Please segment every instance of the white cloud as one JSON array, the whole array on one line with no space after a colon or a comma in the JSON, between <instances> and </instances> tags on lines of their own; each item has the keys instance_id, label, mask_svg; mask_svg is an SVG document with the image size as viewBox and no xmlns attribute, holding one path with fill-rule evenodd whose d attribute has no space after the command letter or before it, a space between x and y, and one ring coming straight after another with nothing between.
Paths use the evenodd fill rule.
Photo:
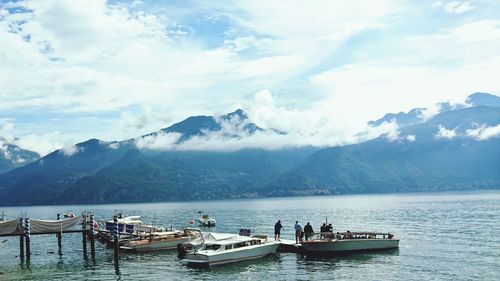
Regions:
<instances>
[{"instance_id":1,"label":"white cloud","mask_svg":"<svg viewBox=\"0 0 500 281\"><path fill-rule=\"evenodd\" d=\"M141 108L141 112L137 113L126 111L122 112L119 120L118 125L119 129L123 131L126 135L130 135L135 136L142 134L146 134L156 130L159 128L163 127L167 124L172 121L172 118L160 110L155 110L152 106L148 104L144 104Z\"/></svg>"},{"instance_id":2,"label":"white cloud","mask_svg":"<svg viewBox=\"0 0 500 281\"><path fill-rule=\"evenodd\" d=\"M61 136L59 132L50 132L52 133L40 134L32 134L24 135L20 138L16 139L14 143L20 147L24 149L36 152L42 156L42 157L53 151L63 148L64 144L60 140ZM68 143L66 146L70 146Z\"/></svg>"},{"instance_id":3,"label":"white cloud","mask_svg":"<svg viewBox=\"0 0 500 281\"><path fill-rule=\"evenodd\" d=\"M289 1L260 2L251 0L214 2L171 6L162 3L157 10L148 10L152 5L142 1L134 1L130 4L108 4L105 0L91 1L50 1L13 2L7 5L25 6L34 12L10 14L0 7L0 87L2 91L0 110L26 110L35 109L48 113L65 114L65 118L78 118L82 115L109 114L109 129L99 125L85 131L88 137L114 139L129 138L165 127L170 123L192 115L228 112L237 104L243 106L258 125L290 132L289 137L320 145L339 145L354 142L376 134L366 127L366 121L376 119L388 112L406 111L414 107L430 107L440 100L460 101L473 91L500 93L500 83L496 76L500 71L500 35L499 20L493 16L469 18L460 25L447 21L429 21L417 5L387 0L365 1L311 1L290 5ZM47 142L36 143L36 136L44 136L45 132L20 137L29 146L44 154L67 145L66 128L60 126L58 139L46 136ZM448 6L453 13L464 13L478 2L455 1L434 5ZM409 27L415 18L426 22L418 32ZM199 24L205 17L220 21L212 26ZM173 136L162 136L158 140L167 139L163 145L168 147ZM424 117L428 118L437 112L429 110ZM220 142L223 136L211 136ZM156 140L150 139L152 147L156 145Z\"/></svg>"},{"instance_id":4,"label":"white cloud","mask_svg":"<svg viewBox=\"0 0 500 281\"><path fill-rule=\"evenodd\" d=\"M13 136L14 124L9 120L0 120L0 141L2 138L7 142L17 146L23 149L36 152L42 156L54 151L63 147L60 140L61 136L59 132L54 132L42 134L26 134L19 138Z\"/></svg>"},{"instance_id":5,"label":"white cloud","mask_svg":"<svg viewBox=\"0 0 500 281\"><path fill-rule=\"evenodd\" d=\"M441 125L438 126L438 131L434 136L435 138L440 139L452 139L456 137L457 136L456 129L457 128L450 130Z\"/></svg>"},{"instance_id":6,"label":"white cloud","mask_svg":"<svg viewBox=\"0 0 500 281\"><path fill-rule=\"evenodd\" d=\"M461 14L472 11L476 8L471 4L471 2L470 1L452 1L443 6L445 13L450 14Z\"/></svg>"},{"instance_id":7,"label":"white cloud","mask_svg":"<svg viewBox=\"0 0 500 281\"><path fill-rule=\"evenodd\" d=\"M410 142L414 142L416 140L416 136L414 135L407 135L406 138L406 140Z\"/></svg>"},{"instance_id":8,"label":"white cloud","mask_svg":"<svg viewBox=\"0 0 500 281\"><path fill-rule=\"evenodd\" d=\"M63 148L59 150L59 154L60 153L68 157L70 157L80 152L84 151L84 149L83 147L79 147L75 145L71 145L73 146L69 146L63 147Z\"/></svg>"},{"instance_id":9,"label":"white cloud","mask_svg":"<svg viewBox=\"0 0 500 281\"><path fill-rule=\"evenodd\" d=\"M11 160L11 156L10 151L8 147L8 143L4 142L3 139L0 139L0 151L4 159L9 160Z\"/></svg>"},{"instance_id":10,"label":"white cloud","mask_svg":"<svg viewBox=\"0 0 500 281\"><path fill-rule=\"evenodd\" d=\"M480 140L487 140L494 137L500 137L500 125L492 126L488 126L483 124L483 125L479 127L474 129L470 129L466 130L466 135L475 139Z\"/></svg>"},{"instance_id":11,"label":"white cloud","mask_svg":"<svg viewBox=\"0 0 500 281\"><path fill-rule=\"evenodd\" d=\"M496 20L482 20L464 24L455 28L450 29L448 33L443 34L443 36L455 40L459 43L469 43L490 42L494 42L500 40L500 20L494 19Z\"/></svg>"},{"instance_id":12,"label":"white cloud","mask_svg":"<svg viewBox=\"0 0 500 281\"><path fill-rule=\"evenodd\" d=\"M194 136L178 144L181 135L177 133L166 133L162 131L141 138L137 138L135 142L137 147L141 149L149 149L167 151L171 150L184 151L234 151L246 148L255 148L272 150L302 147L310 145L320 147L345 145L374 138L384 134L390 141L401 140L396 122L385 122L379 126L373 127L366 125L360 130L354 131L336 127L325 119L319 120L314 112L290 112L282 108L276 108L273 102L273 97L269 91L262 91L255 95L256 104L247 104L249 119L243 122L237 118L226 120L219 118L215 118L221 128L219 131L204 131L202 135ZM255 121L254 117L260 120L259 126L265 124L264 128L277 130L265 130L252 133L245 130L245 126L250 122Z\"/></svg>"},{"instance_id":13,"label":"white cloud","mask_svg":"<svg viewBox=\"0 0 500 281\"><path fill-rule=\"evenodd\" d=\"M400 137L400 132L398 128L397 122L394 121L396 120L392 120L390 123L384 122L380 125L382 126L386 123L385 125L388 126L389 130L384 134L383 135L388 140L391 142L397 141L401 141L402 139L401 135Z\"/></svg>"},{"instance_id":14,"label":"white cloud","mask_svg":"<svg viewBox=\"0 0 500 281\"><path fill-rule=\"evenodd\" d=\"M440 1L436 1L438 2L433 3L432 7L434 8L438 8L443 6L444 4L444 3Z\"/></svg>"},{"instance_id":15,"label":"white cloud","mask_svg":"<svg viewBox=\"0 0 500 281\"><path fill-rule=\"evenodd\" d=\"M166 133L161 131L154 134L148 136L140 137L135 140L135 144L138 148L142 149L161 150L173 150L177 141L178 141L182 134L176 133Z\"/></svg>"},{"instance_id":16,"label":"white cloud","mask_svg":"<svg viewBox=\"0 0 500 281\"><path fill-rule=\"evenodd\" d=\"M10 119L4 118L0 118L0 145L5 145L8 143L12 143L15 141L15 137L13 135L14 124L12 123Z\"/></svg>"},{"instance_id":17,"label":"white cloud","mask_svg":"<svg viewBox=\"0 0 500 281\"><path fill-rule=\"evenodd\" d=\"M118 149L120 147L120 143L118 142L111 142L113 143L109 143L108 148L113 149Z\"/></svg>"},{"instance_id":18,"label":"white cloud","mask_svg":"<svg viewBox=\"0 0 500 281\"><path fill-rule=\"evenodd\" d=\"M500 72L500 56L496 55L480 61L452 67L436 65L428 66L406 61L374 61L347 65L317 74L311 77L312 88L323 92L326 98L320 102L342 118L348 118L354 122L360 122L376 119L388 112L407 111L416 107L434 108L437 101L463 102L468 95L486 87L492 90L487 92L500 92L500 81L495 77L494 73ZM428 112L428 117L436 113L436 109Z\"/></svg>"}]
</instances>

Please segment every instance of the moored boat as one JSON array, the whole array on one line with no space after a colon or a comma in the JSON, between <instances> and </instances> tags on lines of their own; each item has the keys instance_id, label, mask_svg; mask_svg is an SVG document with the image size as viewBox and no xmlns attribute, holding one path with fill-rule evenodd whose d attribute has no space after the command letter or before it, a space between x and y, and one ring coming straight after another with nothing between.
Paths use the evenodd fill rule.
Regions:
<instances>
[{"instance_id":1,"label":"moored boat","mask_svg":"<svg viewBox=\"0 0 500 281\"><path fill-rule=\"evenodd\" d=\"M98 222L94 227L97 231L97 235L100 241L111 246L113 242L115 231L118 231L119 237L119 244L123 246L126 243L131 240L141 240L145 237L161 236L162 233L175 232L172 228L168 229L163 227L148 225L142 222L139 216L124 216L120 213L118 213L113 220L103 221L99 224ZM114 221L116 218L116 224ZM104 228L102 225L104 222Z\"/></svg>"},{"instance_id":2,"label":"moored boat","mask_svg":"<svg viewBox=\"0 0 500 281\"><path fill-rule=\"evenodd\" d=\"M261 258L268 255L276 253L279 243L276 241L268 239L267 236L260 236L258 235L250 237L238 235L233 235L233 236L215 240L204 241L203 246L199 249L187 253L186 257L183 261L189 265L194 266L209 266L226 264L230 263Z\"/></svg>"},{"instance_id":3,"label":"moored boat","mask_svg":"<svg viewBox=\"0 0 500 281\"><path fill-rule=\"evenodd\" d=\"M145 235L140 235L129 240L124 242L120 247L121 249L138 252L154 251L163 250L170 250L177 249L178 245L190 241L199 237L199 231L188 229L184 229L183 231L175 230L168 231L162 232L155 232Z\"/></svg>"},{"instance_id":4,"label":"moored boat","mask_svg":"<svg viewBox=\"0 0 500 281\"><path fill-rule=\"evenodd\" d=\"M301 243L305 252L311 254L343 254L353 252L371 251L378 250L393 249L399 247L399 239L395 239L393 234L389 233L369 232L352 232L348 231L343 233L337 232L336 234L330 233L323 233L316 235L310 240Z\"/></svg>"}]
</instances>

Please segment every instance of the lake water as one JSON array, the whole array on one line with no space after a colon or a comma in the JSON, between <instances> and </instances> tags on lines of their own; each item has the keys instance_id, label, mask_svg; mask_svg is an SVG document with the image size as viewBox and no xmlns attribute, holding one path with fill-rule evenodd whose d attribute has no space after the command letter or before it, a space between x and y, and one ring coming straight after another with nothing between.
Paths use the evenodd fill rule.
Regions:
<instances>
[{"instance_id":1,"label":"lake water","mask_svg":"<svg viewBox=\"0 0 500 281\"><path fill-rule=\"evenodd\" d=\"M400 249L383 252L358 254L341 257L311 260L294 253L282 253L258 260L205 269L195 269L184 266L178 259L175 251L143 254L127 254L121 257L119 268L115 268L111 251L96 243L96 260L83 259L81 234L64 234L63 239L63 256L57 255L57 241L54 235L32 236L31 250L33 254L29 265L21 263L17 255L19 250L18 238L0 238L0 280L166 280L394 280L500 280L500 191L487 191L452 193L372 195L213 201L195 202L110 205L13 207L0 208L13 218L26 211L31 218L55 219L57 213L71 210L76 213L91 211L99 218L106 219L111 217L114 210L119 210L129 215L141 215L143 221L180 228L186 226L188 220L196 217L199 210L207 211L217 219L218 226L211 231L237 233L240 228L251 228L252 232L272 235L274 223L281 218L284 228L282 237L292 239L294 221L299 220L303 225L309 220L316 231L327 216L336 231L352 230L390 231L400 239Z\"/></svg>"}]
</instances>

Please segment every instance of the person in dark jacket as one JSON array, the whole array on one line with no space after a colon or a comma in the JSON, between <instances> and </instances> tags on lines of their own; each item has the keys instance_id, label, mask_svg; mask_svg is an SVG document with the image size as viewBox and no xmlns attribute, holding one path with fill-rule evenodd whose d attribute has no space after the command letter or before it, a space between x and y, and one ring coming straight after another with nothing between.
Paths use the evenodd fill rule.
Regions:
<instances>
[{"instance_id":1,"label":"person in dark jacket","mask_svg":"<svg viewBox=\"0 0 500 281\"><path fill-rule=\"evenodd\" d=\"M280 240L280 234L282 228L283 230L282 224L281 226L281 222L282 221L278 220L274 227L275 240Z\"/></svg>"},{"instance_id":2,"label":"person in dark jacket","mask_svg":"<svg viewBox=\"0 0 500 281\"><path fill-rule=\"evenodd\" d=\"M331 223L329 224L327 225L329 226L326 226L325 232L329 232L333 233L333 227Z\"/></svg>"},{"instance_id":3,"label":"person in dark jacket","mask_svg":"<svg viewBox=\"0 0 500 281\"><path fill-rule=\"evenodd\" d=\"M309 222L308 221L305 227L304 226L305 240L307 241L312 238L312 236L314 233L313 229Z\"/></svg>"},{"instance_id":4,"label":"person in dark jacket","mask_svg":"<svg viewBox=\"0 0 500 281\"><path fill-rule=\"evenodd\" d=\"M324 224L320 227L320 239L324 238L324 234L326 231L326 223L322 223Z\"/></svg>"}]
</instances>

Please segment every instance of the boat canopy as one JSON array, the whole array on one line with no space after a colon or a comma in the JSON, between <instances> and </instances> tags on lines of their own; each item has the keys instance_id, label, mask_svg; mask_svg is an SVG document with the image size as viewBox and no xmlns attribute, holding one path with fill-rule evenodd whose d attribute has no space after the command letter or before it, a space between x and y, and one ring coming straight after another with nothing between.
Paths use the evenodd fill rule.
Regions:
<instances>
[{"instance_id":1,"label":"boat canopy","mask_svg":"<svg viewBox=\"0 0 500 281\"><path fill-rule=\"evenodd\" d=\"M204 241L207 242L215 242L228 239L231 239L238 236L239 235L224 233L213 233L209 232L211 233L206 233L203 237Z\"/></svg>"},{"instance_id":2,"label":"boat canopy","mask_svg":"<svg viewBox=\"0 0 500 281\"><path fill-rule=\"evenodd\" d=\"M242 243L252 241L260 241L263 239L259 238L255 238L245 236L233 235L233 237L226 239L214 241L206 241L206 244L229 245L232 244Z\"/></svg>"}]
</instances>

